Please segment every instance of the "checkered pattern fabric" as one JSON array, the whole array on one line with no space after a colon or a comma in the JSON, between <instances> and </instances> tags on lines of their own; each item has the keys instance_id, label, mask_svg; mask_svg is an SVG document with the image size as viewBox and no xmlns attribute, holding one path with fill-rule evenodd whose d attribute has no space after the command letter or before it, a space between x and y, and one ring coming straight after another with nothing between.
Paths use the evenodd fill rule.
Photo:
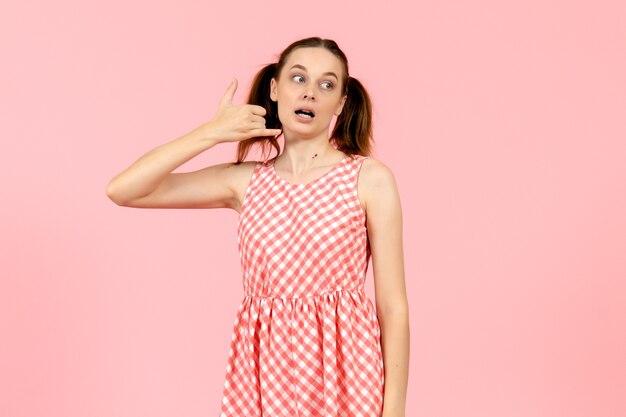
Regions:
<instances>
[{"instance_id":1,"label":"checkered pattern fabric","mask_svg":"<svg viewBox=\"0 0 626 417\"><path fill-rule=\"evenodd\" d=\"M364 155L347 156L322 177L304 184L291 184L278 176L272 161L258 162L252 174L240 213L237 228L243 278L244 297L236 314L226 372L220 417L380 417L383 404L384 375L379 323L373 304L364 292L364 284L370 256L365 214L360 205L357 193L358 175Z\"/></svg>"}]
</instances>

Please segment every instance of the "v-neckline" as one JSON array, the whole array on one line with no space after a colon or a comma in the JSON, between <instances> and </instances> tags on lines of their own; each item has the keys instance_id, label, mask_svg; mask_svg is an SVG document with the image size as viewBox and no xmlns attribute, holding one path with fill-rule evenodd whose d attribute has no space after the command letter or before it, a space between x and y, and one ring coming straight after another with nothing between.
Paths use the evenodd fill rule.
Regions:
<instances>
[{"instance_id":1,"label":"v-neckline","mask_svg":"<svg viewBox=\"0 0 626 417\"><path fill-rule=\"evenodd\" d=\"M347 154L344 158L334 165L331 169L321 176L308 182L304 183L295 184L288 181L282 178L277 172L275 168L275 158L271 163L270 169L275 177L281 182L291 187L302 187L310 185L318 182L327 177L341 166L346 161L350 158Z\"/></svg>"}]
</instances>

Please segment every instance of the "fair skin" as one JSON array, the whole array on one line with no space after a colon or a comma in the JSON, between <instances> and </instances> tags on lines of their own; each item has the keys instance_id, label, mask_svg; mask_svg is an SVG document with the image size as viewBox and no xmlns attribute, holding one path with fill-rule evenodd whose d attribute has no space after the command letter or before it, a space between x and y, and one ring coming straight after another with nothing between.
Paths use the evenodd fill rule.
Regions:
<instances>
[{"instance_id":1,"label":"fair skin","mask_svg":"<svg viewBox=\"0 0 626 417\"><path fill-rule=\"evenodd\" d=\"M109 198L120 206L143 208L228 208L239 212L256 161L245 161L238 165L223 162L194 172L171 173L178 167L190 159L220 143L235 142L255 136L274 136L280 134L281 130L265 129L265 108L247 104L235 105L232 101L238 83L234 79L219 104L213 119L182 136L148 152L111 180L106 191ZM408 377L409 353L409 316L404 274L401 204L395 178L388 167L376 159L368 158L363 161L358 180L357 191L361 205L366 214L368 234L371 249L377 310L381 329L385 384L383 417L404 417ZM324 48L298 48L291 53L278 78L271 81L270 98L278 103L278 111L284 137L284 150L275 161L275 168L279 176L292 184L307 183L325 174L346 155L332 147L329 142L329 127L333 117L341 113L346 100L341 83L343 68L340 60ZM294 110L303 106L313 109L316 117L306 121L297 117Z\"/></svg>"}]
</instances>

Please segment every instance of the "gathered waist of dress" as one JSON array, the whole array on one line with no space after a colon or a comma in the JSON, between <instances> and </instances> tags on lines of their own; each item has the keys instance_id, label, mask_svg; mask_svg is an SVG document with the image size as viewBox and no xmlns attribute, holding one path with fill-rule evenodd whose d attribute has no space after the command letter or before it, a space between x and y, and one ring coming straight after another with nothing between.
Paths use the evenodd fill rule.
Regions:
<instances>
[{"instance_id":1,"label":"gathered waist of dress","mask_svg":"<svg viewBox=\"0 0 626 417\"><path fill-rule=\"evenodd\" d=\"M298 296L285 296L263 295L248 293L245 294L245 298L261 298L281 300L297 300L315 298L322 298L338 296L342 295L344 293L357 293L360 295L365 295L364 288L361 286L353 288L340 288L316 294L310 294Z\"/></svg>"}]
</instances>

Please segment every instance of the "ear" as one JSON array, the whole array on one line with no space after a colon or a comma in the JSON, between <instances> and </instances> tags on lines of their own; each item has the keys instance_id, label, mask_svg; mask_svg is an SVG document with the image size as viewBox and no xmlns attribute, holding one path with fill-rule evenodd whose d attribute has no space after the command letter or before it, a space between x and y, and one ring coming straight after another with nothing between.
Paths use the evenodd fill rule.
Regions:
<instances>
[{"instance_id":1,"label":"ear","mask_svg":"<svg viewBox=\"0 0 626 417\"><path fill-rule=\"evenodd\" d=\"M270 84L270 99L275 102L277 101L277 90L276 92L277 87L277 83L274 77L272 77Z\"/></svg>"},{"instance_id":2,"label":"ear","mask_svg":"<svg viewBox=\"0 0 626 417\"><path fill-rule=\"evenodd\" d=\"M347 98L347 95L344 95L334 114L336 115L334 116L338 116L340 115L342 111Z\"/></svg>"}]
</instances>

